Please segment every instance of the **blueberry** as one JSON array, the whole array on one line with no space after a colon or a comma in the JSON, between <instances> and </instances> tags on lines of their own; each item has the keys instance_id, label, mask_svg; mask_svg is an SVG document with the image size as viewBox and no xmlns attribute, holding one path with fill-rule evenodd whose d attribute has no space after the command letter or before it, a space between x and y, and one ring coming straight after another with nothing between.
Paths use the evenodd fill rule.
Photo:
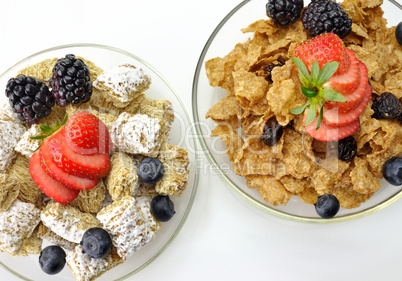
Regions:
<instances>
[{"instance_id":1,"label":"blueberry","mask_svg":"<svg viewBox=\"0 0 402 281\"><path fill-rule=\"evenodd\" d=\"M52 245L54 246L49 246L43 249L40 254L39 259L39 263L42 270L46 273L52 275L59 273L64 267L66 262L66 254L64 250L59 246L58 246Z\"/></svg>"},{"instance_id":2,"label":"blueberry","mask_svg":"<svg viewBox=\"0 0 402 281\"><path fill-rule=\"evenodd\" d=\"M318 197L318 199L316 203L315 204L314 203L317 214L323 218L331 218L335 216L338 212L340 208L340 205L338 200L334 195L330 194L325 194L323 195Z\"/></svg>"},{"instance_id":3,"label":"blueberry","mask_svg":"<svg viewBox=\"0 0 402 281\"><path fill-rule=\"evenodd\" d=\"M402 22L400 22L396 27L395 34L397 42L401 45L402 45Z\"/></svg>"},{"instance_id":4,"label":"blueberry","mask_svg":"<svg viewBox=\"0 0 402 281\"><path fill-rule=\"evenodd\" d=\"M159 196L154 197L151 202L151 211L153 215L154 215L156 219L162 222L166 222L168 221L172 218L175 213L174 207L174 203L172 202L168 196L162 195L157 195Z\"/></svg>"},{"instance_id":5,"label":"blueberry","mask_svg":"<svg viewBox=\"0 0 402 281\"><path fill-rule=\"evenodd\" d=\"M398 186L402 185L402 158L398 157L393 157L386 162L383 167L383 175L386 181L392 185L397 186Z\"/></svg>"},{"instance_id":6,"label":"blueberry","mask_svg":"<svg viewBox=\"0 0 402 281\"><path fill-rule=\"evenodd\" d=\"M164 174L164 167L162 163L162 162L155 158L146 158L139 164L138 169L138 175L141 181L148 184L155 184L160 180L161 180Z\"/></svg>"},{"instance_id":7,"label":"blueberry","mask_svg":"<svg viewBox=\"0 0 402 281\"><path fill-rule=\"evenodd\" d=\"M96 228L91 228L87 230L84 234L80 243L83 249L82 252L86 254L91 258L97 259L106 257L113 248L112 240L108 232L104 229L95 227Z\"/></svg>"}]
</instances>

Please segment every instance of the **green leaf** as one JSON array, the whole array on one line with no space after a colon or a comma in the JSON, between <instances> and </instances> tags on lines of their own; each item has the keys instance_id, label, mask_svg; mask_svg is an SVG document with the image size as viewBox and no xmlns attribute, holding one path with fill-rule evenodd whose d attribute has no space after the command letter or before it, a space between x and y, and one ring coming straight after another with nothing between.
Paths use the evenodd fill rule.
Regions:
<instances>
[{"instance_id":1,"label":"green leaf","mask_svg":"<svg viewBox=\"0 0 402 281\"><path fill-rule=\"evenodd\" d=\"M319 94L316 91L308 89L304 87L302 87L302 92L306 97L311 98L316 96Z\"/></svg>"},{"instance_id":2,"label":"green leaf","mask_svg":"<svg viewBox=\"0 0 402 281\"><path fill-rule=\"evenodd\" d=\"M309 106L309 110L306 117L306 121L305 126L308 126L315 118L317 114L317 110L316 105L317 104L313 103Z\"/></svg>"},{"instance_id":3,"label":"green leaf","mask_svg":"<svg viewBox=\"0 0 402 281\"><path fill-rule=\"evenodd\" d=\"M333 90L327 89L322 89L321 92L322 97L327 100L330 101L341 102L345 102L347 101L344 96L337 92Z\"/></svg>"},{"instance_id":4,"label":"green leaf","mask_svg":"<svg viewBox=\"0 0 402 281\"><path fill-rule=\"evenodd\" d=\"M41 136L37 136L29 137L32 139L37 140L41 140L47 138L47 135L39 135Z\"/></svg>"},{"instance_id":5,"label":"green leaf","mask_svg":"<svg viewBox=\"0 0 402 281\"><path fill-rule=\"evenodd\" d=\"M311 102L309 99L303 106L292 109L290 109L290 112L293 114L297 115L303 113L304 111L307 107L308 106L312 103Z\"/></svg>"},{"instance_id":6,"label":"green leaf","mask_svg":"<svg viewBox=\"0 0 402 281\"><path fill-rule=\"evenodd\" d=\"M53 133L53 129L50 127L46 125L40 125L40 129L45 135L49 135Z\"/></svg>"},{"instance_id":7,"label":"green leaf","mask_svg":"<svg viewBox=\"0 0 402 281\"><path fill-rule=\"evenodd\" d=\"M317 80L317 87L320 87L327 81L332 77L337 70L339 66L339 62L333 61L335 62L326 63L323 67L319 73Z\"/></svg>"},{"instance_id":8,"label":"green leaf","mask_svg":"<svg viewBox=\"0 0 402 281\"><path fill-rule=\"evenodd\" d=\"M33 150L29 149L30 152L33 153L35 153L38 149L39 151L40 145L37 149Z\"/></svg>"},{"instance_id":9,"label":"green leaf","mask_svg":"<svg viewBox=\"0 0 402 281\"><path fill-rule=\"evenodd\" d=\"M317 60L316 59L313 63L311 70L311 79L313 82L313 84L316 80L317 81L320 71L319 65Z\"/></svg>"},{"instance_id":10,"label":"green leaf","mask_svg":"<svg viewBox=\"0 0 402 281\"><path fill-rule=\"evenodd\" d=\"M317 122L316 129L317 131L320 127L323 119L323 115L324 107L323 109L324 103L322 103L321 106Z\"/></svg>"},{"instance_id":11,"label":"green leaf","mask_svg":"<svg viewBox=\"0 0 402 281\"><path fill-rule=\"evenodd\" d=\"M304 64L302 60L297 57L293 57L293 55L291 58L294 63L295 63L299 70L299 74L303 76L308 80L312 79L311 78L310 73L309 73L307 68L305 64ZM302 82L302 79L301 80Z\"/></svg>"},{"instance_id":12,"label":"green leaf","mask_svg":"<svg viewBox=\"0 0 402 281\"><path fill-rule=\"evenodd\" d=\"M66 124L68 119L68 114L66 114L61 123L60 126L62 126Z\"/></svg>"}]
</instances>

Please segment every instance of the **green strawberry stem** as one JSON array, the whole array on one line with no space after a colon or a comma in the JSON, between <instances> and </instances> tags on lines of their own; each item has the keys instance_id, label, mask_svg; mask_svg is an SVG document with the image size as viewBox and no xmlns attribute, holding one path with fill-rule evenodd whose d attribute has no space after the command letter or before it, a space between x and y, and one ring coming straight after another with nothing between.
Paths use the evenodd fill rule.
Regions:
<instances>
[{"instance_id":1,"label":"green strawberry stem","mask_svg":"<svg viewBox=\"0 0 402 281\"><path fill-rule=\"evenodd\" d=\"M36 136L30 137L31 139L38 140L42 140L50 136L55 132L58 130L67 123L68 117L68 115L66 114L61 123L56 122L55 126L52 128L46 125L40 125L40 129L43 134L43 135ZM28 150L33 153L37 151L40 147L42 145L38 145L40 146L35 150Z\"/></svg>"},{"instance_id":2,"label":"green strawberry stem","mask_svg":"<svg viewBox=\"0 0 402 281\"><path fill-rule=\"evenodd\" d=\"M302 92L308 99L304 105L290 110L291 114L302 114L308 107L308 112L306 117L305 126L308 126L316 117L318 111L318 119L316 129L317 131L319 129L323 118L324 103L328 101L347 102L344 96L337 92L332 90L323 88L324 83L335 74L339 66L339 62L333 61L335 62L326 63L320 71L318 61L314 61L310 73L302 60L297 57L291 57L292 61L295 63L299 70L299 78L302 84Z\"/></svg>"}]
</instances>

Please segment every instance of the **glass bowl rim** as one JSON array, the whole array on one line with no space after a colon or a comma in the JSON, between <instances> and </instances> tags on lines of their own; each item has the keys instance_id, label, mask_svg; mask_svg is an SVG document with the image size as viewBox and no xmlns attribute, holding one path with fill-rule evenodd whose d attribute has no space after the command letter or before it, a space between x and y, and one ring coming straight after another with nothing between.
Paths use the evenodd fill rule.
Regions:
<instances>
[{"instance_id":1,"label":"glass bowl rim","mask_svg":"<svg viewBox=\"0 0 402 281\"><path fill-rule=\"evenodd\" d=\"M274 209L273 207L265 205L252 197L238 187L220 168L209 149L202 135L200 124L200 120L197 105L198 84L204 60L210 46L215 38L222 28L231 17L244 6L253 0L244 0L236 6L224 17L213 31L203 48L200 57L198 61L193 79L192 92L192 109L196 132L198 136L199 141L204 153L215 171L230 189L247 202L265 212L280 218L297 222L321 224L341 222L349 221L369 215L382 209L390 205L402 197L402 190L382 202L375 205L367 209L352 214L336 217L329 219L318 218L298 216ZM394 5L402 11L402 5L394 0L387 0Z\"/></svg>"},{"instance_id":2,"label":"glass bowl rim","mask_svg":"<svg viewBox=\"0 0 402 281\"><path fill-rule=\"evenodd\" d=\"M50 52L70 48L75 48L79 47L88 48L102 49L119 53L135 59L153 71L168 87L174 95L181 107L190 125L191 125L192 119L190 118L189 111L176 90L166 78L155 68L146 61L131 53L116 47L101 44L85 43L72 43L70 44L58 45L35 53L21 60L10 67L1 74L0 78L3 78L5 74L18 65L30 60L35 57ZM179 223L174 230L173 234L170 237L156 253L152 257L139 267L131 272L115 280L115 281L122 280L126 280L144 269L163 253L171 244L175 239L183 227L188 217L193 205L199 182L199 164L200 158L198 153L194 153L195 163L193 163L195 171L194 177L193 188L189 200L188 205ZM4 264L0 260L0 266L20 279L28 281L34 281L26 277L15 271ZM193 138L194 151L198 152L198 146L197 139ZM194 126L191 126L191 131L195 136Z\"/></svg>"}]
</instances>

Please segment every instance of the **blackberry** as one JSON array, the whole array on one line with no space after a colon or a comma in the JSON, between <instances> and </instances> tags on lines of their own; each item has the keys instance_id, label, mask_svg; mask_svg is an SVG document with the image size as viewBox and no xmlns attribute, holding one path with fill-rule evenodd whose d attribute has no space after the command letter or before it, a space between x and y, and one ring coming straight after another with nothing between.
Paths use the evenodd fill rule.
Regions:
<instances>
[{"instance_id":1,"label":"blackberry","mask_svg":"<svg viewBox=\"0 0 402 281\"><path fill-rule=\"evenodd\" d=\"M384 92L383 94L375 98L375 99L372 105L372 109L375 113L371 117L378 119L400 119L402 114L402 105L401 103L396 96L391 93L387 92Z\"/></svg>"},{"instance_id":2,"label":"blackberry","mask_svg":"<svg viewBox=\"0 0 402 281\"><path fill-rule=\"evenodd\" d=\"M357 145L356 141L353 136L349 136L343 139L342 139L337 142L338 146L337 153L338 159L343 160L341 161L349 162L353 160L356 155L357 151Z\"/></svg>"},{"instance_id":3,"label":"blackberry","mask_svg":"<svg viewBox=\"0 0 402 281\"><path fill-rule=\"evenodd\" d=\"M6 85L5 93L14 112L18 114L18 118L22 121L28 124L33 124L38 123L39 119L49 116L55 103L54 97L51 94L47 85L37 78L20 74L18 76L9 80Z\"/></svg>"},{"instance_id":4,"label":"blackberry","mask_svg":"<svg viewBox=\"0 0 402 281\"><path fill-rule=\"evenodd\" d=\"M303 0L269 0L266 6L266 13L274 22L283 26L296 22L300 17L301 11L304 5Z\"/></svg>"},{"instance_id":5,"label":"blackberry","mask_svg":"<svg viewBox=\"0 0 402 281\"><path fill-rule=\"evenodd\" d=\"M52 93L58 105L64 107L71 103L75 105L88 102L92 94L92 85L90 81L90 70L85 64L82 59L77 58L72 54L68 54L63 58L59 59L56 63L53 69L53 73L50 85L52 89Z\"/></svg>"},{"instance_id":6,"label":"blackberry","mask_svg":"<svg viewBox=\"0 0 402 281\"><path fill-rule=\"evenodd\" d=\"M277 121L275 117L271 117L266 123L264 127L264 131L262 135L261 134L261 139L264 143L264 144L268 146L272 146L276 144L280 139L283 133L283 128Z\"/></svg>"},{"instance_id":7,"label":"blackberry","mask_svg":"<svg viewBox=\"0 0 402 281\"><path fill-rule=\"evenodd\" d=\"M352 24L352 20L348 16L341 6L341 5L333 1L327 0L313 0L303 12L301 19L304 27L313 37L323 33L333 33L337 34L341 38L343 38L350 33Z\"/></svg>"}]
</instances>

